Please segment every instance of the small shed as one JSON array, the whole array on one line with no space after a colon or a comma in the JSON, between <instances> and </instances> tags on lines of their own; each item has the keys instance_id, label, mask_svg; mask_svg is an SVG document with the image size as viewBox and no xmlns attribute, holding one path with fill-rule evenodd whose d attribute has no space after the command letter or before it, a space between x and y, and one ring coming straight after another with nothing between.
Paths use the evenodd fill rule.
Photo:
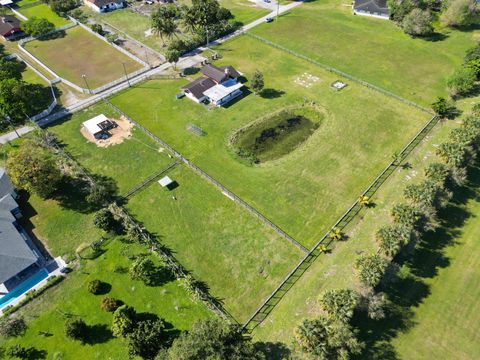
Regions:
<instances>
[{"instance_id":1,"label":"small shed","mask_svg":"<svg viewBox=\"0 0 480 360\"><path fill-rule=\"evenodd\" d=\"M157 182L163 187L168 187L173 184L173 180L168 176L166 176L164 177Z\"/></svg>"},{"instance_id":2,"label":"small shed","mask_svg":"<svg viewBox=\"0 0 480 360\"><path fill-rule=\"evenodd\" d=\"M111 135L108 131L119 126L115 122L107 118L103 113L91 119L86 121L82 124L86 131L97 139L103 139L107 138Z\"/></svg>"}]
</instances>

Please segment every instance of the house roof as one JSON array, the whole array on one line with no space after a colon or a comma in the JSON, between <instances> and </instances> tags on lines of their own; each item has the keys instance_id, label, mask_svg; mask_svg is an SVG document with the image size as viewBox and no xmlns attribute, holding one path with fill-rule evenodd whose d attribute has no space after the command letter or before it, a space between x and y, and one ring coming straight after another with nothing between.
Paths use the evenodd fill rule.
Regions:
<instances>
[{"instance_id":1,"label":"house roof","mask_svg":"<svg viewBox=\"0 0 480 360\"><path fill-rule=\"evenodd\" d=\"M125 1L123 0L87 0L88 2L92 3L98 7L100 7L99 8L111 3L122 3Z\"/></svg>"},{"instance_id":2,"label":"house roof","mask_svg":"<svg viewBox=\"0 0 480 360\"><path fill-rule=\"evenodd\" d=\"M14 188L12 184L10 179L6 173L5 168L1 167L0 168L0 198L2 198L6 195L8 194L12 194L14 192Z\"/></svg>"},{"instance_id":3,"label":"house roof","mask_svg":"<svg viewBox=\"0 0 480 360\"><path fill-rule=\"evenodd\" d=\"M30 248L14 224L15 220L11 212L18 206L12 196L9 193L0 199L0 285L37 261L38 257Z\"/></svg>"},{"instance_id":4,"label":"house roof","mask_svg":"<svg viewBox=\"0 0 480 360\"><path fill-rule=\"evenodd\" d=\"M9 34L12 30L16 31L20 29L20 20L18 20L15 16L11 15L5 15L0 17L0 35L5 35Z\"/></svg>"},{"instance_id":5,"label":"house roof","mask_svg":"<svg viewBox=\"0 0 480 360\"><path fill-rule=\"evenodd\" d=\"M104 130L98 125L104 121L108 121L108 118L103 114L101 114L97 116L84 122L83 123L82 125L86 128L89 133L93 135L98 134L96 133L100 132Z\"/></svg>"},{"instance_id":6,"label":"house roof","mask_svg":"<svg viewBox=\"0 0 480 360\"><path fill-rule=\"evenodd\" d=\"M389 15L389 11L387 3L387 0L355 0L354 6L354 10L359 11L367 12L368 13L382 15L387 16Z\"/></svg>"},{"instance_id":7,"label":"house roof","mask_svg":"<svg viewBox=\"0 0 480 360\"><path fill-rule=\"evenodd\" d=\"M218 83L219 83L229 78L236 78L241 75L231 66L226 66L219 68L213 65L209 64L208 64L202 68L201 71L204 75L214 80Z\"/></svg>"},{"instance_id":8,"label":"house roof","mask_svg":"<svg viewBox=\"0 0 480 360\"><path fill-rule=\"evenodd\" d=\"M194 96L198 99L202 98L204 96L204 92L212 87L216 85L216 82L210 78L205 76L203 77L197 78L197 79L191 82L182 88L182 90L187 90Z\"/></svg>"},{"instance_id":9,"label":"house roof","mask_svg":"<svg viewBox=\"0 0 480 360\"><path fill-rule=\"evenodd\" d=\"M218 84L211 88L206 91L205 91L204 95L206 96L213 101L216 102L224 98L235 91L243 87L243 83L236 83L229 86L224 86L224 84Z\"/></svg>"}]
</instances>

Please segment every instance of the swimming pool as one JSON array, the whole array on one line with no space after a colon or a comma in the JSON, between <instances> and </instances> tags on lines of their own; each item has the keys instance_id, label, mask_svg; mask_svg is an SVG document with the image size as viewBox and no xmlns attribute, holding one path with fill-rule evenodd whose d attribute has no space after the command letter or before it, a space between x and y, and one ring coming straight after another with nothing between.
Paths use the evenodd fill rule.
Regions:
<instances>
[{"instance_id":1,"label":"swimming pool","mask_svg":"<svg viewBox=\"0 0 480 360\"><path fill-rule=\"evenodd\" d=\"M0 299L0 309L2 309L39 283L44 280L48 277L48 272L46 269L42 269L34 275L28 278L28 279L21 283L11 291Z\"/></svg>"}]
</instances>

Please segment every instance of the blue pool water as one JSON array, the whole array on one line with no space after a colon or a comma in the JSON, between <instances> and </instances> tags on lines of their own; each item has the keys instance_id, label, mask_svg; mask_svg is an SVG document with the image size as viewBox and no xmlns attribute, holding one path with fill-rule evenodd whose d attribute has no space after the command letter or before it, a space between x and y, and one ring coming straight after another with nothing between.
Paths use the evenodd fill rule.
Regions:
<instances>
[{"instance_id":1,"label":"blue pool water","mask_svg":"<svg viewBox=\"0 0 480 360\"><path fill-rule=\"evenodd\" d=\"M42 269L34 275L29 278L21 283L6 295L0 298L0 310L6 306L36 285L48 277L48 273L46 269Z\"/></svg>"}]
</instances>

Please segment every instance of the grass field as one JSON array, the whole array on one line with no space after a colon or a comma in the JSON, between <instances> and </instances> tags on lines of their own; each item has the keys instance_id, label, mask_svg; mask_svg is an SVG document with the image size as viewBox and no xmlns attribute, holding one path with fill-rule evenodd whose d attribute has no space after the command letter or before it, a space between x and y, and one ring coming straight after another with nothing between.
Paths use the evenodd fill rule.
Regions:
<instances>
[{"instance_id":1,"label":"grass field","mask_svg":"<svg viewBox=\"0 0 480 360\"><path fill-rule=\"evenodd\" d=\"M65 36L47 40L36 40L25 44L25 48L48 66L60 76L84 88L87 87L81 75L85 75L89 86L92 89L96 88L124 76L123 63L128 73L141 69L141 65L78 26L65 31Z\"/></svg>"},{"instance_id":2,"label":"grass field","mask_svg":"<svg viewBox=\"0 0 480 360\"><path fill-rule=\"evenodd\" d=\"M113 271L119 267L129 267L132 256L145 253L145 248L134 244L124 244L114 239L106 248L106 252L95 260L82 260L76 270L68 275L67 279L17 312L24 316L28 324L28 329L25 336L7 342L0 340L0 345L9 345L20 343L27 348L31 346L47 352L45 359L125 359L129 358L125 342L121 339L113 337L110 331L112 314L101 310L100 303L103 296L90 294L87 289L87 283L94 279L99 279L112 285L108 295L121 300L134 308L140 313L146 312L156 314L166 321L172 335L181 330L189 329L195 320L210 317L212 313L201 304L193 302L186 290L175 281L168 281L162 285L151 287L145 286L142 282L130 280L128 273L120 273ZM66 338L64 334L64 324L68 317L82 317L91 328L91 341L83 346L78 342ZM47 332L50 336L40 336L38 332Z\"/></svg>"},{"instance_id":3,"label":"grass field","mask_svg":"<svg viewBox=\"0 0 480 360\"><path fill-rule=\"evenodd\" d=\"M417 281L423 282L428 287L428 295L413 309L412 327L403 333L399 333L392 343L400 359L447 359L470 360L477 359L480 352L480 314L478 310L478 300L480 296L480 285L478 281L480 274L479 245L480 224L478 220L480 212L479 191L480 173L478 168L472 171L472 184L459 198L469 199L465 204L462 200L447 210L450 224L454 226L430 237L432 251L419 253L414 263L423 268L433 269L435 276L418 276ZM404 288L401 289L406 298L417 297L418 287ZM448 238L448 246L441 248ZM419 271L410 270L414 273Z\"/></svg>"},{"instance_id":4,"label":"grass field","mask_svg":"<svg viewBox=\"0 0 480 360\"><path fill-rule=\"evenodd\" d=\"M249 0L219 0L221 6L225 7L231 11L234 16L234 20L239 22L245 25L268 14L270 11L257 6Z\"/></svg>"},{"instance_id":5,"label":"grass field","mask_svg":"<svg viewBox=\"0 0 480 360\"><path fill-rule=\"evenodd\" d=\"M29 67L27 66L23 72L22 73L22 79L26 82L33 84L47 85L46 81L42 78L34 71Z\"/></svg>"},{"instance_id":6,"label":"grass field","mask_svg":"<svg viewBox=\"0 0 480 360\"><path fill-rule=\"evenodd\" d=\"M446 95L446 84L445 80L462 61L466 49L474 45L473 34L479 31L443 31L435 40L412 39L392 22L361 16L353 16L351 8L339 0L329 0L307 3L283 15L277 23L259 25L252 32L295 51L391 91L406 98L424 105L430 105L438 95Z\"/></svg>"},{"instance_id":7,"label":"grass field","mask_svg":"<svg viewBox=\"0 0 480 360\"><path fill-rule=\"evenodd\" d=\"M300 251L254 217L192 171L182 166L168 173L168 176L178 183L179 187L171 192L161 188L156 182L130 199L126 208L153 233L159 237L160 241L172 250L175 257L198 279L205 282L214 296L224 301L226 309L239 321L245 321L253 310L300 259L301 255ZM177 199L172 199L173 194Z\"/></svg>"},{"instance_id":8,"label":"grass field","mask_svg":"<svg viewBox=\"0 0 480 360\"><path fill-rule=\"evenodd\" d=\"M120 117L109 105L100 104L77 113L73 117L51 125L48 130L54 132L63 143L70 154L93 174L106 176L114 180L118 187L118 194L123 194L130 189L151 175L166 167L174 161L162 152L158 144L138 129L133 128L133 133L131 138L125 140L120 144L112 145L105 148L99 147L95 144L87 141L80 131L83 122L100 114L104 114L108 117L115 119Z\"/></svg>"},{"instance_id":9,"label":"grass field","mask_svg":"<svg viewBox=\"0 0 480 360\"><path fill-rule=\"evenodd\" d=\"M348 240L336 244L334 249L330 254L320 256L282 300L263 323L255 329L254 334L255 339L263 341L281 341L288 344L292 340L294 328L305 318L311 318L320 313L318 298L323 291L331 289L350 288L359 289L359 285L353 269L353 264L358 254L371 252L376 250L375 233L378 228L389 221L389 212L393 204L402 200L402 189L418 175L421 176L427 163L435 159L436 145L443 141L456 123L451 122L438 125L429 136L411 155L406 161L411 166L405 169L401 168L397 169L375 195L373 199L375 206L367 210L363 210L345 230Z\"/></svg>"},{"instance_id":10,"label":"grass field","mask_svg":"<svg viewBox=\"0 0 480 360\"><path fill-rule=\"evenodd\" d=\"M249 77L256 68L265 74L266 91L264 97L249 95L229 107L209 111L187 99L175 100L175 95L186 81L151 81L131 89L112 98L112 102L175 148L210 174L262 212L284 230L306 246L311 246L351 204L391 159L393 153L400 150L431 116L353 83L341 92L334 92L329 86L337 78L317 67L276 50L248 37L240 37L216 49L223 55L222 63L233 65ZM237 158L228 144L229 136L240 128L287 105L303 104L306 100L313 101L327 113L319 129L296 150L277 160L265 163L260 166L251 166ZM307 88L294 82L306 72L317 76L321 79ZM208 135L199 138L184 128L190 123L200 126ZM236 56L239 52L247 55L242 57Z\"/></svg>"},{"instance_id":11,"label":"grass field","mask_svg":"<svg viewBox=\"0 0 480 360\"><path fill-rule=\"evenodd\" d=\"M28 18L34 17L46 19L55 25L55 27L59 27L68 24L69 20L58 15L46 4L36 0L22 0L15 3L15 5L19 7L15 9L23 15Z\"/></svg>"}]
</instances>

